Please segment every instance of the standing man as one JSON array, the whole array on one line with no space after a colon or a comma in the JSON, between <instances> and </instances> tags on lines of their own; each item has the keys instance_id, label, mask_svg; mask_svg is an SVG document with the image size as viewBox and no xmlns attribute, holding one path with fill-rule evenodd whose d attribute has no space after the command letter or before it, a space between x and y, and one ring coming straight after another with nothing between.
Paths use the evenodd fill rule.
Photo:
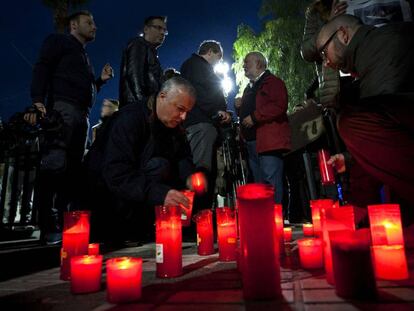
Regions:
<instances>
[{"instance_id":1,"label":"standing man","mask_svg":"<svg viewBox=\"0 0 414 311\"><path fill-rule=\"evenodd\" d=\"M226 110L226 103L221 85L220 78L214 73L214 66L223 58L223 51L220 43L213 40L208 40L201 43L197 54L194 54L182 64L180 72L182 77L190 81L196 90L197 96L196 102L193 109L189 112L184 124L191 149L193 158L193 162L198 169L204 169L209 177L209 198L202 204L204 208L211 208L212 199L214 190L213 186L215 167L213 167L213 159L216 155L214 146L217 138L218 133L214 123L213 117L219 116L221 123L229 123L231 120L231 116Z\"/></svg>"},{"instance_id":2,"label":"standing man","mask_svg":"<svg viewBox=\"0 0 414 311\"><path fill-rule=\"evenodd\" d=\"M41 227L47 243L59 242L61 238L62 215L64 211L71 209L78 193L76 185L79 185L81 163L85 149L89 122L88 118L90 110L94 102L96 93L105 82L113 77L113 70L109 64L105 65L99 78L95 79L94 71L85 50L87 44L95 39L97 29L92 14L84 10L69 16L69 26L70 34L53 34L47 37L42 46L38 60L34 67L31 89L32 102L43 117L50 110L54 110L60 113L63 119L63 135L56 138L56 149L49 152L47 156L42 157L41 170L37 202L39 207ZM26 114L25 119L32 123L36 122L36 114Z\"/></svg>"},{"instance_id":3,"label":"standing man","mask_svg":"<svg viewBox=\"0 0 414 311\"><path fill-rule=\"evenodd\" d=\"M270 184L275 188L275 203L281 203L283 195L283 153L291 149L291 135L287 117L288 97L287 91L284 83L281 79L270 73L267 69L267 61L263 54L259 52L252 52L247 54L244 60L244 66L245 76L251 81L244 91L240 108L240 119L242 123L242 135L246 143L248 152L248 162L255 182Z\"/></svg>"},{"instance_id":4,"label":"standing man","mask_svg":"<svg viewBox=\"0 0 414 311\"><path fill-rule=\"evenodd\" d=\"M143 34L130 40L123 52L121 64L119 92L120 102L120 108L130 103L145 105L151 95L155 96L159 90L161 85L162 71L161 66L157 54L157 50L162 44L168 34L166 26L167 21L167 17L161 16L150 16L144 20Z\"/></svg>"},{"instance_id":5,"label":"standing man","mask_svg":"<svg viewBox=\"0 0 414 311\"><path fill-rule=\"evenodd\" d=\"M316 45L326 66L348 72L359 78L359 99L354 103L347 103L340 112L338 120L338 130L348 150L357 164L366 172L380 183L386 185L396 194L407 203L406 209L401 205L403 224L414 223L413 199L414 187L414 128L413 124L414 114L414 85L411 81L411 76L414 69L414 60L412 56L414 51L414 23L408 22L387 24L379 28L363 25L359 19L350 15L342 15L332 20L322 28L317 38ZM361 187L355 191L368 192ZM358 186L351 184L351 189Z\"/></svg>"}]
</instances>

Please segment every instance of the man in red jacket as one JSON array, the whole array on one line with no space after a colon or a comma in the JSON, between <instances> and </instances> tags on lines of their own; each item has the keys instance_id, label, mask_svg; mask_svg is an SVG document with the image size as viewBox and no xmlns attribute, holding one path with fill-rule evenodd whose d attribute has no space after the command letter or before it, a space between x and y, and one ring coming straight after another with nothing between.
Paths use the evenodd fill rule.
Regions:
<instances>
[{"instance_id":1,"label":"man in red jacket","mask_svg":"<svg viewBox=\"0 0 414 311\"><path fill-rule=\"evenodd\" d=\"M263 54L259 52L251 52L244 58L244 64L245 76L250 80L249 85L245 88L242 99L239 114L242 125L242 135L246 143L248 152L248 162L255 182L270 184L275 188L275 203L281 203L283 194L283 161L282 154L290 149L291 145L291 135L287 115L288 100L287 91L284 82L271 73L267 68L267 61Z\"/></svg>"}]
</instances>

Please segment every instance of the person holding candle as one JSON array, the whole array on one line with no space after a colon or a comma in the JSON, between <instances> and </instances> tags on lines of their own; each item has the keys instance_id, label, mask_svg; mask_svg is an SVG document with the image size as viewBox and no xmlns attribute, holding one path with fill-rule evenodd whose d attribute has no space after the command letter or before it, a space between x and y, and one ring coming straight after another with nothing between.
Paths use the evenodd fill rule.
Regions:
<instances>
[{"instance_id":1,"label":"person holding candle","mask_svg":"<svg viewBox=\"0 0 414 311\"><path fill-rule=\"evenodd\" d=\"M338 120L338 127L339 133L352 157L368 174L390 188L402 201L406 201L407 205L402 206L403 221L407 224L414 222L414 214L412 208L414 201L414 167L412 163L414 156L414 145L413 128L414 108L413 85L411 81L411 73L414 68L414 61L411 55L414 50L414 40L411 34L414 30L414 26L412 22L391 23L378 28L362 24L359 19L350 15L340 15L321 28L316 41L316 46L326 66L347 72L359 78L359 95L357 101L351 105L345 105L341 110Z\"/></svg>"},{"instance_id":2,"label":"person holding candle","mask_svg":"<svg viewBox=\"0 0 414 311\"><path fill-rule=\"evenodd\" d=\"M154 232L150 227L154 220L153 206L160 205L179 205L188 206L189 201L185 195L171 186L176 181L169 177L181 177L183 184L187 176L183 172L182 167L187 165L187 172L191 172L191 159L189 159L189 149L185 142L185 137L179 126L193 106L195 99L195 90L189 82L180 77L173 77L164 83L156 98L151 115L147 115L143 109L144 105L127 105L119 110L118 114L112 121L108 138L102 157L102 179L115 203L102 207L94 207L96 213L104 213L103 224L104 228L117 228L111 231L111 236L102 237L106 239L115 239L115 243L121 242L125 239L125 235L130 235L134 238L144 239ZM113 237L118 231L120 236Z\"/></svg>"}]
</instances>

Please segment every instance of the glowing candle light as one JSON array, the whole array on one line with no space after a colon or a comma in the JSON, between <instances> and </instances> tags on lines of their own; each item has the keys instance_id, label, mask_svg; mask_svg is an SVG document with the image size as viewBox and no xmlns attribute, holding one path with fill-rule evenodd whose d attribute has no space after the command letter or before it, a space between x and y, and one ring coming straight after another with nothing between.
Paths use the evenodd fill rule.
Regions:
<instances>
[{"instance_id":1,"label":"glowing candle light","mask_svg":"<svg viewBox=\"0 0 414 311\"><path fill-rule=\"evenodd\" d=\"M305 238L298 240L299 255L301 267L305 269L318 269L323 267L323 244L321 239L317 238Z\"/></svg>"},{"instance_id":2,"label":"glowing candle light","mask_svg":"<svg viewBox=\"0 0 414 311\"><path fill-rule=\"evenodd\" d=\"M157 277L164 278L175 277L182 274L182 243L181 220L181 208L177 206L155 206L156 218L156 273Z\"/></svg>"},{"instance_id":3,"label":"glowing candle light","mask_svg":"<svg viewBox=\"0 0 414 311\"><path fill-rule=\"evenodd\" d=\"M283 209L282 204L276 204L274 205L275 211L275 215L276 233L276 237L280 255L282 255L285 253L284 238L284 232L283 227L284 229Z\"/></svg>"},{"instance_id":4,"label":"glowing candle light","mask_svg":"<svg viewBox=\"0 0 414 311\"><path fill-rule=\"evenodd\" d=\"M243 294L245 299L273 299L281 297L280 271L279 258L279 250L277 244L274 204L274 192L272 187L261 184L250 184L238 187L237 191L239 218L240 235L242 258L241 262L242 266Z\"/></svg>"},{"instance_id":5,"label":"glowing candle light","mask_svg":"<svg viewBox=\"0 0 414 311\"><path fill-rule=\"evenodd\" d=\"M191 177L191 181L192 189L193 189L195 193L200 194L204 194L202 193L206 192L206 180L204 174L200 172L196 172L198 173L194 173Z\"/></svg>"},{"instance_id":6,"label":"glowing candle light","mask_svg":"<svg viewBox=\"0 0 414 311\"><path fill-rule=\"evenodd\" d=\"M61 261L60 278L63 280L70 280L70 260L72 256L87 255L88 253L89 236L90 230L89 219L90 213L87 211L73 211L64 213L64 225L61 254Z\"/></svg>"},{"instance_id":7,"label":"glowing candle light","mask_svg":"<svg viewBox=\"0 0 414 311\"><path fill-rule=\"evenodd\" d=\"M303 233L305 237L312 237L314 234L313 224L306 223L304 224L303 225Z\"/></svg>"},{"instance_id":8,"label":"glowing candle light","mask_svg":"<svg viewBox=\"0 0 414 311\"><path fill-rule=\"evenodd\" d=\"M368 206L368 211L373 245L404 245L404 240L403 236L401 223L400 208L398 204L381 204L379 205L372 205Z\"/></svg>"},{"instance_id":9,"label":"glowing candle light","mask_svg":"<svg viewBox=\"0 0 414 311\"><path fill-rule=\"evenodd\" d=\"M141 296L142 280L142 258L123 257L119 258L108 259L106 262L107 278L107 300L111 303L117 303L130 302L139 300Z\"/></svg>"},{"instance_id":10,"label":"glowing candle light","mask_svg":"<svg viewBox=\"0 0 414 311\"><path fill-rule=\"evenodd\" d=\"M84 255L82 256L75 256L71 258L71 292L76 294L81 293L86 293L95 292L100 290L101 283L102 265L102 255Z\"/></svg>"},{"instance_id":11,"label":"glowing candle light","mask_svg":"<svg viewBox=\"0 0 414 311\"><path fill-rule=\"evenodd\" d=\"M193 217L196 223L197 233L197 254L203 256L210 255L214 253L214 240L213 229L212 210L202 210Z\"/></svg>"},{"instance_id":12,"label":"glowing candle light","mask_svg":"<svg viewBox=\"0 0 414 311\"><path fill-rule=\"evenodd\" d=\"M225 207L216 209L217 223L217 229L219 252L219 261L232 261L236 260L237 234L237 230L235 216L234 212L228 207Z\"/></svg>"},{"instance_id":13,"label":"glowing candle light","mask_svg":"<svg viewBox=\"0 0 414 311\"><path fill-rule=\"evenodd\" d=\"M287 242L291 242L292 240L292 228L290 227L285 227L284 229L283 227L284 237L284 241Z\"/></svg>"},{"instance_id":14,"label":"glowing candle light","mask_svg":"<svg viewBox=\"0 0 414 311\"><path fill-rule=\"evenodd\" d=\"M99 243L90 243L88 246L88 255L99 255L100 250L100 246Z\"/></svg>"},{"instance_id":15,"label":"glowing candle light","mask_svg":"<svg viewBox=\"0 0 414 311\"><path fill-rule=\"evenodd\" d=\"M391 280L403 280L409 277L407 262L404 246L402 245L373 245L371 251L372 249L373 261L375 270L375 274L378 279Z\"/></svg>"}]
</instances>

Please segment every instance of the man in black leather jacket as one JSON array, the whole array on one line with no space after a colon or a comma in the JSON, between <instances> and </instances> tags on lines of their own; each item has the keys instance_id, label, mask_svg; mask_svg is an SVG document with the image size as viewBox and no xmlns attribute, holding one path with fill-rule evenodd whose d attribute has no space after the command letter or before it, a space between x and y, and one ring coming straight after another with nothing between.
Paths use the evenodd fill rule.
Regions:
<instances>
[{"instance_id":1,"label":"man in black leather jacket","mask_svg":"<svg viewBox=\"0 0 414 311\"><path fill-rule=\"evenodd\" d=\"M157 48L161 46L164 41L165 37L168 33L166 26L167 18L163 16L151 16L145 19L144 24L143 33L129 41L127 46L123 52L121 64L119 92L120 108L131 103L146 103L149 97L156 94L159 90L161 85L162 69L157 54Z\"/></svg>"}]
</instances>

